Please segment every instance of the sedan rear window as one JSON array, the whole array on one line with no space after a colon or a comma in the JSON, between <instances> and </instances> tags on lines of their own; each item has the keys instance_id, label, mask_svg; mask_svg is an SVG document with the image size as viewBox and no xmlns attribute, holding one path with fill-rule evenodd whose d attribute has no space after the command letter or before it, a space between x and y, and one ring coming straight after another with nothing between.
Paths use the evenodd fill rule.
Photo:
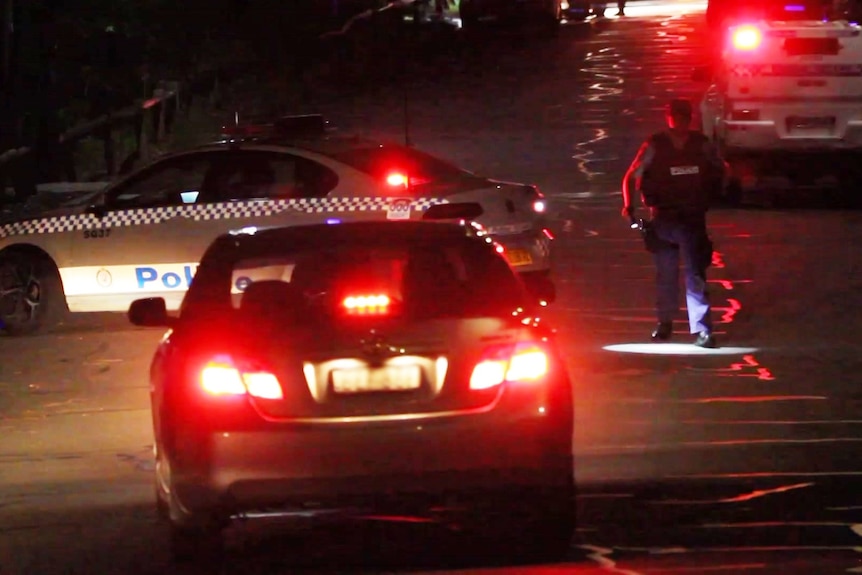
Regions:
<instances>
[{"instance_id":1,"label":"sedan rear window","mask_svg":"<svg viewBox=\"0 0 862 575\"><path fill-rule=\"evenodd\" d=\"M193 284L188 300L195 298L194 292L207 293L208 298L216 297L242 313L282 321L314 323L348 316L418 320L430 319L510 316L515 309L529 305L525 289L504 259L474 242L465 242L459 245L414 244L397 246L381 245L353 245L290 253L268 254L259 257L249 254L223 270L220 289ZM192 301L187 301L189 313L195 306ZM206 273L211 281L216 277Z\"/></svg>"}]
</instances>

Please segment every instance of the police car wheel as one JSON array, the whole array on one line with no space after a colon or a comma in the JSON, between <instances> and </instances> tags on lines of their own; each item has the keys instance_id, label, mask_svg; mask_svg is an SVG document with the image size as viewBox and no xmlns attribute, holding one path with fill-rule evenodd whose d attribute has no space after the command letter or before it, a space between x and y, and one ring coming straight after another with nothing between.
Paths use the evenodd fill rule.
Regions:
<instances>
[{"instance_id":1,"label":"police car wheel","mask_svg":"<svg viewBox=\"0 0 862 575\"><path fill-rule=\"evenodd\" d=\"M64 303L62 297L62 286L58 272L53 263L43 258L17 253L0 256L0 328L9 335L27 335L49 328L59 320L64 309Z\"/></svg>"}]
</instances>

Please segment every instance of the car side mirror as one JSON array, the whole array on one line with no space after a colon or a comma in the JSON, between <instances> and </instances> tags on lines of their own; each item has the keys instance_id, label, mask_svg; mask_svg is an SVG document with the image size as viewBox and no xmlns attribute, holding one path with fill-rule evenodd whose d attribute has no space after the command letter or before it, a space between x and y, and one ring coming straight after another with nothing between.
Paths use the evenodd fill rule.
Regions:
<instances>
[{"instance_id":1,"label":"car side mirror","mask_svg":"<svg viewBox=\"0 0 862 575\"><path fill-rule=\"evenodd\" d=\"M165 299L161 297L154 297L135 300L131 303L127 315L129 320L133 325L145 327L168 327L174 324L175 319L168 315Z\"/></svg>"},{"instance_id":2,"label":"car side mirror","mask_svg":"<svg viewBox=\"0 0 862 575\"><path fill-rule=\"evenodd\" d=\"M523 279L528 291L537 301L544 302L549 304L554 302L556 298L556 288L554 282L547 276L542 275L538 276L524 276Z\"/></svg>"},{"instance_id":3,"label":"car side mirror","mask_svg":"<svg viewBox=\"0 0 862 575\"><path fill-rule=\"evenodd\" d=\"M692 81L697 82L707 82L711 80L713 75L711 66L697 66L692 72L691 77Z\"/></svg>"},{"instance_id":4,"label":"car side mirror","mask_svg":"<svg viewBox=\"0 0 862 575\"><path fill-rule=\"evenodd\" d=\"M106 206L102 203L96 203L88 206L86 210L86 213L94 216L100 219L106 215L107 211Z\"/></svg>"}]
</instances>

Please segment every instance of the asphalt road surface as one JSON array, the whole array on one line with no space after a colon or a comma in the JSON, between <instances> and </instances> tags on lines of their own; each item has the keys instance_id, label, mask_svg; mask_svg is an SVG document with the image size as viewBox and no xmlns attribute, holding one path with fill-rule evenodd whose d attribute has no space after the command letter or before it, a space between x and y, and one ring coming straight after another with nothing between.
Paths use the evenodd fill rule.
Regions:
<instances>
[{"instance_id":1,"label":"asphalt road surface","mask_svg":"<svg viewBox=\"0 0 862 575\"><path fill-rule=\"evenodd\" d=\"M505 30L440 50L440 56L421 63L406 80L342 98L323 92L314 106L347 130L392 137L409 136L413 143L484 174L537 183L550 198L557 241L558 300L551 308L567 349L577 405L575 447L580 525L568 562L559 565L511 566L489 557L477 557L433 525L365 524L276 536L240 526L230 531L230 551L220 573L473 572L480 568L501 573L862 573L862 404L859 343L862 338L862 215L812 188L790 195L784 207L714 209L710 222L718 254L709 273L720 349L693 349L684 321L678 322L672 344L649 344L654 294L651 258L619 215L619 179L642 138L662 125L661 107L672 95L696 96L706 88L690 81L691 69L703 59L702 2L629 2L627 18L567 26L551 40ZM186 572L169 563L166 536L156 529L146 368L160 332L129 327L119 315L79 316L50 335L0 339L0 575L145 574Z\"/></svg>"}]
</instances>

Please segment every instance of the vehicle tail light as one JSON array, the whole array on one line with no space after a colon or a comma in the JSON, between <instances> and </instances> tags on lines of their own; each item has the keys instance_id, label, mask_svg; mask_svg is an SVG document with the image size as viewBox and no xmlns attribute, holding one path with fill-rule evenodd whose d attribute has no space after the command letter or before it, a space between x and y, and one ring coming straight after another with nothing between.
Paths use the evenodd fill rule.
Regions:
<instances>
[{"instance_id":1,"label":"vehicle tail light","mask_svg":"<svg viewBox=\"0 0 862 575\"><path fill-rule=\"evenodd\" d=\"M374 315L385 315L389 313L391 300L386 294L377 294L375 295L354 295L345 297L342 304L346 312L351 315L359 315L363 316Z\"/></svg>"},{"instance_id":2,"label":"vehicle tail light","mask_svg":"<svg viewBox=\"0 0 862 575\"><path fill-rule=\"evenodd\" d=\"M505 255L506 250L504 246L498 242L494 242L494 246L495 250L498 254Z\"/></svg>"},{"instance_id":3,"label":"vehicle tail light","mask_svg":"<svg viewBox=\"0 0 862 575\"><path fill-rule=\"evenodd\" d=\"M735 28L732 33L732 42L734 47L738 50L749 51L757 49L760 45L762 41L762 33L758 27L751 25L742 25Z\"/></svg>"},{"instance_id":4,"label":"vehicle tail light","mask_svg":"<svg viewBox=\"0 0 862 575\"><path fill-rule=\"evenodd\" d=\"M546 352L540 344L531 342L523 342L513 345L508 345L493 347L486 351L483 357L474 368L470 380L470 388L474 390L483 390L493 388L505 382L532 382L542 379L549 371L549 358Z\"/></svg>"},{"instance_id":5,"label":"vehicle tail light","mask_svg":"<svg viewBox=\"0 0 862 575\"><path fill-rule=\"evenodd\" d=\"M537 213L544 213L547 207L545 200L535 200L532 205L533 211Z\"/></svg>"},{"instance_id":6,"label":"vehicle tail light","mask_svg":"<svg viewBox=\"0 0 862 575\"><path fill-rule=\"evenodd\" d=\"M230 357L219 357L207 363L201 371L201 386L208 394L216 396L231 395L249 395L263 399L282 399L283 395L280 383L274 374L259 370L242 370L237 367Z\"/></svg>"},{"instance_id":7,"label":"vehicle tail light","mask_svg":"<svg viewBox=\"0 0 862 575\"><path fill-rule=\"evenodd\" d=\"M554 240L556 238L555 237L552 232L549 228L543 228L542 231L545 236L550 240Z\"/></svg>"}]
</instances>

